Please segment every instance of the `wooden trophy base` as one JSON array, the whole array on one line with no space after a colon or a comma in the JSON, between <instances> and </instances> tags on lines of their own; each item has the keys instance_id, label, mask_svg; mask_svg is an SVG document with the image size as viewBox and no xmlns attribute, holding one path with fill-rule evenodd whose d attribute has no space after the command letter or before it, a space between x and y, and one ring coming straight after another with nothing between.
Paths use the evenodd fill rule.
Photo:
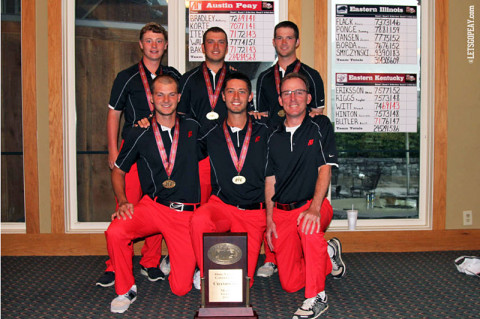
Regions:
<instances>
[{"instance_id":1,"label":"wooden trophy base","mask_svg":"<svg viewBox=\"0 0 480 319\"><path fill-rule=\"evenodd\" d=\"M194 318L197 319L218 319L222 318L243 319L247 319L258 318L258 316L254 310L250 307L218 307L216 308L200 308L196 314Z\"/></svg>"}]
</instances>

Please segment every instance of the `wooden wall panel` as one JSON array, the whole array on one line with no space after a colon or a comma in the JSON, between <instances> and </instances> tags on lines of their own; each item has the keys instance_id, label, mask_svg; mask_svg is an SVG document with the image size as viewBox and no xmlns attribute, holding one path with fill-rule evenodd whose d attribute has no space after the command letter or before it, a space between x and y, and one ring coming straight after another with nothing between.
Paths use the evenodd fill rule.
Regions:
<instances>
[{"instance_id":1,"label":"wooden wall panel","mask_svg":"<svg viewBox=\"0 0 480 319\"><path fill-rule=\"evenodd\" d=\"M289 0L288 3L288 20L294 22L298 26L300 34L301 34L302 30L302 0ZM300 46L296 51L297 57L300 58L301 56L301 44Z\"/></svg>"},{"instance_id":2,"label":"wooden wall panel","mask_svg":"<svg viewBox=\"0 0 480 319\"><path fill-rule=\"evenodd\" d=\"M62 79L62 0L48 0L48 74L49 96L49 135L50 147L49 151L50 159L50 187L51 219L52 233L65 233L64 179L63 162L63 102Z\"/></svg>"},{"instance_id":3,"label":"wooden wall panel","mask_svg":"<svg viewBox=\"0 0 480 319\"><path fill-rule=\"evenodd\" d=\"M22 0L22 76L23 118L24 158L24 187L26 196L25 199L26 227L27 233L40 233L39 212L39 204L38 163L37 140L37 109L36 76L36 0Z\"/></svg>"},{"instance_id":4,"label":"wooden wall panel","mask_svg":"<svg viewBox=\"0 0 480 319\"><path fill-rule=\"evenodd\" d=\"M315 51L315 62L314 67L320 74L323 80L325 95L325 114L329 114L330 104L330 91L327 89L329 81L328 66L328 50L329 46L328 37L328 0L321 0L319 1L315 1L314 14L314 19L315 23L314 28L316 30L314 39Z\"/></svg>"},{"instance_id":5,"label":"wooden wall panel","mask_svg":"<svg viewBox=\"0 0 480 319\"><path fill-rule=\"evenodd\" d=\"M404 252L427 251L460 250L479 250L478 244L480 240L480 230L440 230L438 231L413 231L363 232L359 231L349 232L327 232L326 239L336 237L341 238L343 251L348 253L353 252ZM11 234L2 236L2 256L39 255L107 255L106 243L104 234L39 234L24 235ZM136 254L139 255L143 242L138 242L134 244ZM163 255L167 252L164 244Z\"/></svg>"},{"instance_id":6,"label":"wooden wall panel","mask_svg":"<svg viewBox=\"0 0 480 319\"><path fill-rule=\"evenodd\" d=\"M448 89L448 0L439 0L435 2L435 64L435 103L434 126L435 137L434 138L434 184L433 207L434 214L433 225L433 230L443 230L446 226L446 202L447 180L447 143Z\"/></svg>"}]
</instances>

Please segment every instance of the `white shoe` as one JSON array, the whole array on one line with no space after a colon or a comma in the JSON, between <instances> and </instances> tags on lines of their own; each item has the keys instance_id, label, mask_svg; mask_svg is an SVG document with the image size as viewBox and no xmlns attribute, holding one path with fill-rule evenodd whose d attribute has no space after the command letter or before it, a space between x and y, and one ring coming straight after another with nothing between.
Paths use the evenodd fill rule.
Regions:
<instances>
[{"instance_id":1,"label":"white shoe","mask_svg":"<svg viewBox=\"0 0 480 319\"><path fill-rule=\"evenodd\" d=\"M193 284L195 288L195 289L200 290L201 288L201 284L200 271L201 270L197 269L194 274L193 279Z\"/></svg>"},{"instance_id":2,"label":"white shoe","mask_svg":"<svg viewBox=\"0 0 480 319\"><path fill-rule=\"evenodd\" d=\"M255 274L259 277L264 277L266 278L271 276L275 273L278 272L277 266L273 263L271 262L267 262L257 270L257 274Z\"/></svg>"},{"instance_id":3,"label":"white shoe","mask_svg":"<svg viewBox=\"0 0 480 319\"><path fill-rule=\"evenodd\" d=\"M169 275L169 274L171 270L169 255L167 254L162 260L160 264L160 269L165 275L165 276Z\"/></svg>"},{"instance_id":4,"label":"white shoe","mask_svg":"<svg viewBox=\"0 0 480 319\"><path fill-rule=\"evenodd\" d=\"M116 313L123 313L129 308L130 304L134 302L136 300L137 294L137 288L134 284L126 294L117 296L116 298L112 300L111 305L111 312Z\"/></svg>"}]
</instances>

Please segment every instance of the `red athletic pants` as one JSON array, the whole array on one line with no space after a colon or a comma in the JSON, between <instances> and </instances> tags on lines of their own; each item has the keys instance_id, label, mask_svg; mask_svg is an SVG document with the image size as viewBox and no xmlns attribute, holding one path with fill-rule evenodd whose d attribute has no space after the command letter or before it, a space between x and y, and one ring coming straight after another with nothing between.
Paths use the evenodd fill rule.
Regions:
<instances>
[{"instance_id":1,"label":"red athletic pants","mask_svg":"<svg viewBox=\"0 0 480 319\"><path fill-rule=\"evenodd\" d=\"M203 234L210 232L246 232L248 245L248 275L250 278L250 286L253 285L254 274L261 247L263 236L266 226L266 215L264 209L254 210L241 210L234 206L224 203L221 199L214 195L212 195L207 203L196 210L191 222L191 235L197 263L203 278Z\"/></svg>"},{"instance_id":2,"label":"red athletic pants","mask_svg":"<svg viewBox=\"0 0 480 319\"><path fill-rule=\"evenodd\" d=\"M302 221L297 227L297 219L300 213L306 210L310 205L311 201L301 207L291 211L286 211L274 208L273 213L273 220L276 226L278 238L272 237L272 241L274 248L279 274L279 278L283 289L288 292L296 292L305 286L305 298L310 298L315 296L320 292L325 290L325 282L326 276L332 271L332 265L327 250L327 243L324 237L325 232L332 219L333 214L333 210L328 200L324 199L320 212L321 216L320 221L320 233L308 234L301 233Z\"/></svg>"},{"instance_id":3,"label":"red athletic pants","mask_svg":"<svg viewBox=\"0 0 480 319\"><path fill-rule=\"evenodd\" d=\"M199 177L201 192L201 202L200 202L202 205L208 202L209 199L211 194L212 189L211 184L211 170L210 166L209 157L206 157L206 158L200 161L199 162Z\"/></svg>"},{"instance_id":4,"label":"red athletic pants","mask_svg":"<svg viewBox=\"0 0 480 319\"><path fill-rule=\"evenodd\" d=\"M132 219L114 219L105 233L109 255L115 270L115 290L118 295L126 294L134 283L132 268L133 240L155 234L162 233L168 246L171 266L171 271L169 277L170 286L173 293L177 295L184 295L190 291L195 267L195 260L190 233L190 221L194 212L173 210L154 201L148 196L144 196L134 208Z\"/></svg>"},{"instance_id":5,"label":"red athletic pants","mask_svg":"<svg viewBox=\"0 0 480 319\"><path fill-rule=\"evenodd\" d=\"M144 244L141 251L142 257L139 263L146 268L157 267L160 262L162 251L162 234L155 235L145 238ZM143 195L138 175L137 164L135 163L131 168L129 172L125 174L125 192L128 201L134 205L135 205L139 202ZM106 262L106 271L115 271L109 258ZM116 205L116 211L118 208L118 201ZM121 148L124 142L122 139Z\"/></svg>"}]
</instances>

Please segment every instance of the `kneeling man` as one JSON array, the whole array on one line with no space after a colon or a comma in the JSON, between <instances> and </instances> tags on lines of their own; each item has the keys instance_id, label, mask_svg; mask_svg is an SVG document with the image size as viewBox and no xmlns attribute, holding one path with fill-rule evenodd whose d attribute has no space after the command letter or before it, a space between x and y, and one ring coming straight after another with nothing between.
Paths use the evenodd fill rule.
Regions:
<instances>
[{"instance_id":1,"label":"kneeling man","mask_svg":"<svg viewBox=\"0 0 480 319\"><path fill-rule=\"evenodd\" d=\"M178 116L176 110L179 99L178 85L175 79L167 75L158 75L152 84L152 95L149 99L154 105L155 113L150 127L145 129L137 127L131 130L117 159L112 174L112 184L119 203L118 211L112 215L112 221L106 233L108 251L116 274L115 289L118 296L111 302L111 312L124 313L136 298L137 291L132 270L133 239L162 233L167 243L172 268L169 279L172 292L178 295L184 295L191 290L195 264L195 259L190 236L190 220L200 200L197 149L197 138L199 123L192 119ZM134 163L138 164L139 177L144 196L135 207L127 201L125 193L125 175Z\"/></svg>"},{"instance_id":2,"label":"kneeling man","mask_svg":"<svg viewBox=\"0 0 480 319\"><path fill-rule=\"evenodd\" d=\"M286 120L272 134L268 143L268 156L266 174L265 194L267 217L267 228L266 235L269 246L276 255L279 277L283 289L291 293L305 287L305 301L292 318L316 318L326 311L328 307L325 291L325 278L333 270L327 249L327 242L324 237L325 232L332 219L333 209L326 197L331 177L331 166L337 166L337 154L333 129L329 119L322 115L311 118L307 113L307 107L311 99L308 82L304 76L298 73L290 73L281 81L279 102L286 114Z\"/></svg>"},{"instance_id":3,"label":"kneeling man","mask_svg":"<svg viewBox=\"0 0 480 319\"><path fill-rule=\"evenodd\" d=\"M210 158L211 172L212 194L207 203L197 210L194 214L191 225L191 232L196 259L200 271L195 273L194 282L196 288L200 289L200 276L203 277L203 234L209 232L246 232L248 237L248 275L251 279L250 284L252 286L254 273L266 225L266 218L264 204L264 191L266 152L266 143L268 136L268 127L264 124L247 115L247 105L253 98L250 81L246 75L239 73L232 73L226 77L222 97L226 104L227 110L227 117L224 121L218 122L200 140L206 144Z\"/></svg>"}]
</instances>

